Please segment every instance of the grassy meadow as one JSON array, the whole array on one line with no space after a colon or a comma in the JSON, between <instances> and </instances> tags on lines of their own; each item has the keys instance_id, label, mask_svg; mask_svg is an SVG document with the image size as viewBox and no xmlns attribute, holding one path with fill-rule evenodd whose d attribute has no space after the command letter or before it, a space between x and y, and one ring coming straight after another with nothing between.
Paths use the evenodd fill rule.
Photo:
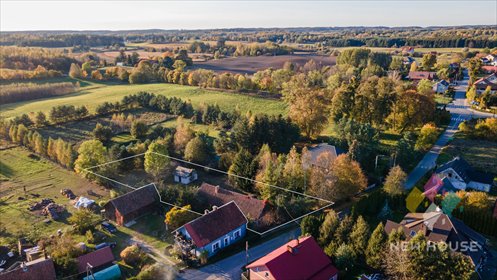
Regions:
<instances>
[{"instance_id":1,"label":"grassy meadow","mask_svg":"<svg viewBox=\"0 0 497 280\"><path fill-rule=\"evenodd\" d=\"M0 116L8 118L17 116L26 113L42 111L48 113L53 106L63 105L86 106L92 113L99 104L106 102L113 102L120 101L124 96L128 95L135 94L141 91L145 91L170 97L176 97L186 100L190 100L195 108L202 104L218 104L222 110L232 111L237 108L242 112L251 111L254 113L263 113L276 115L281 114L286 114L286 105L281 101L261 98L247 95L207 90L196 87L159 83L152 84L134 85L123 84L119 85L115 85L103 83L90 83L81 88L79 92L63 96L9 104L2 106L0 112Z\"/></svg>"},{"instance_id":2,"label":"grassy meadow","mask_svg":"<svg viewBox=\"0 0 497 280\"><path fill-rule=\"evenodd\" d=\"M43 236L55 234L58 229L69 230L70 226L66 220L75 209L67 198L60 194L60 189L69 188L77 195L84 195L98 202L109 198L109 192L99 185L92 183L69 170L63 168L47 160L34 155L22 147L19 147L0 151L0 205L1 225L9 234L35 234ZM65 206L67 211L62 215L60 220L56 221L44 222L47 218L38 211L29 211L28 206L44 198L51 198L57 203ZM88 195L89 189L97 194L93 196ZM8 235L0 235L0 244L3 237L13 237Z\"/></svg>"}]
</instances>

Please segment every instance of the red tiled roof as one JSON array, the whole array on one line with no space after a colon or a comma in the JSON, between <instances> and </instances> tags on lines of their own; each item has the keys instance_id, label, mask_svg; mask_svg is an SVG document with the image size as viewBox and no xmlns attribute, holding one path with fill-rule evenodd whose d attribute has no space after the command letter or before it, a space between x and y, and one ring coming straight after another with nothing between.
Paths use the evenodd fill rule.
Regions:
<instances>
[{"instance_id":1,"label":"red tiled roof","mask_svg":"<svg viewBox=\"0 0 497 280\"><path fill-rule=\"evenodd\" d=\"M111 248L108 246L103 248L84 255L79 257L78 258L78 273L82 273L86 271L87 263L91 264L94 268L102 266L112 263L115 260Z\"/></svg>"},{"instance_id":2,"label":"red tiled roof","mask_svg":"<svg viewBox=\"0 0 497 280\"><path fill-rule=\"evenodd\" d=\"M197 247L202 247L208 244L226 234L249 222L240 210L236 203L232 201L184 225L184 227Z\"/></svg>"},{"instance_id":3,"label":"red tiled roof","mask_svg":"<svg viewBox=\"0 0 497 280\"><path fill-rule=\"evenodd\" d=\"M476 88L485 90L489 85L493 91L497 89L497 73L495 73L488 76L475 81L474 86L475 84Z\"/></svg>"},{"instance_id":4,"label":"red tiled roof","mask_svg":"<svg viewBox=\"0 0 497 280\"><path fill-rule=\"evenodd\" d=\"M148 185L127 193L123 195L109 201L121 214L121 215L125 215L155 203L160 199L155 185Z\"/></svg>"},{"instance_id":5,"label":"red tiled roof","mask_svg":"<svg viewBox=\"0 0 497 280\"><path fill-rule=\"evenodd\" d=\"M200 187L198 191L198 194L206 198L207 201L210 205L221 206L232 201L236 203L245 216L250 220L256 220L262 217L267 204L266 201L260 200L255 198L248 195L243 194L227 190L218 186L214 186L204 182Z\"/></svg>"},{"instance_id":6,"label":"red tiled roof","mask_svg":"<svg viewBox=\"0 0 497 280\"><path fill-rule=\"evenodd\" d=\"M430 80L435 78L436 74L435 72L421 71L411 71L408 76L410 80L417 80L428 79Z\"/></svg>"},{"instance_id":7,"label":"red tiled roof","mask_svg":"<svg viewBox=\"0 0 497 280\"><path fill-rule=\"evenodd\" d=\"M52 259L39 259L34 261L26 263L26 270L20 267L6 273L0 274L0 280L36 280L40 279L47 280L56 280L56 274L54 266Z\"/></svg>"},{"instance_id":8,"label":"red tiled roof","mask_svg":"<svg viewBox=\"0 0 497 280\"><path fill-rule=\"evenodd\" d=\"M484 72L491 73L491 72L496 73L497 71L497 66L482 66L481 68Z\"/></svg>"},{"instance_id":9,"label":"red tiled roof","mask_svg":"<svg viewBox=\"0 0 497 280\"><path fill-rule=\"evenodd\" d=\"M329 279L338 273L338 270L333 266L329 257L325 255L323 251L312 237L308 236L298 240L293 240L275 250L263 257L248 265L247 268L266 267L275 279L310 279L314 280L323 279ZM290 246L294 252L288 251Z\"/></svg>"}]
</instances>

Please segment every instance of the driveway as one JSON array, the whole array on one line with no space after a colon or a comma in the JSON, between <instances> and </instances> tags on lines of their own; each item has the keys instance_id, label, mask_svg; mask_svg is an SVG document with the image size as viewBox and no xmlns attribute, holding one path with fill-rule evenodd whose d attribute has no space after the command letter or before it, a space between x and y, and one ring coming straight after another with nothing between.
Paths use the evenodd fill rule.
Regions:
<instances>
[{"instance_id":1,"label":"driveway","mask_svg":"<svg viewBox=\"0 0 497 280\"><path fill-rule=\"evenodd\" d=\"M200 280L207 279L211 280L218 279L239 279L242 271L242 267L246 265L246 261L245 250L234 255L209 265L196 269L188 269L178 275L178 279L193 280ZM281 234L276 237L254 247L251 249L249 243L249 263L265 255L288 242L288 241L297 237L300 235L300 227Z\"/></svg>"},{"instance_id":2,"label":"driveway","mask_svg":"<svg viewBox=\"0 0 497 280\"><path fill-rule=\"evenodd\" d=\"M466 99L466 91L468 86L469 78L466 70L464 70L464 76L463 80L458 82L458 84L455 88L455 96L453 102L447 105L447 110L449 110L451 114L451 120L448 127L442 134L431 149L425 155L408 177L405 185L406 189L410 189L430 170L436 166L436 161L442 149L454 135L458 131L458 127L461 122L474 118L485 118L494 116L490 113L479 112L471 109Z\"/></svg>"}]
</instances>

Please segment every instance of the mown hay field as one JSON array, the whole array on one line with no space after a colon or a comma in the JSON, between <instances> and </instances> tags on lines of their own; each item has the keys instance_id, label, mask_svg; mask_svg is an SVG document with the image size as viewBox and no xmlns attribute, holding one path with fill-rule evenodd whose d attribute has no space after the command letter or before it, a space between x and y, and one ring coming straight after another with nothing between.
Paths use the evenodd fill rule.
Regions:
<instances>
[{"instance_id":1,"label":"mown hay field","mask_svg":"<svg viewBox=\"0 0 497 280\"><path fill-rule=\"evenodd\" d=\"M9 104L1 107L0 116L8 118L18 116L24 113L36 112L40 111L48 113L53 106L63 105L86 106L93 113L97 106L105 102L117 102L127 95L135 94L141 91L145 91L169 97L176 97L186 100L190 100L195 108L203 104L218 104L222 110L231 111L238 109L242 112L262 113L274 115L282 114L286 115L287 110L286 106L282 101L278 100L263 98L242 94L230 93L203 89L196 87L178 85L161 83L137 85L130 85L126 84L118 85L111 85L102 83L96 84L90 86L82 87L79 92L63 96Z\"/></svg>"}]
</instances>

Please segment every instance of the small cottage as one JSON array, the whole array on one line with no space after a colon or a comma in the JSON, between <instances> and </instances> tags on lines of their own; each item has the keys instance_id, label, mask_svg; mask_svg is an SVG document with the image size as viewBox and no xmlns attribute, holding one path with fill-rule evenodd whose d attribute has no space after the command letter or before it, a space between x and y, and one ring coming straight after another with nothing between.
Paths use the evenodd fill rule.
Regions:
<instances>
[{"instance_id":1,"label":"small cottage","mask_svg":"<svg viewBox=\"0 0 497 280\"><path fill-rule=\"evenodd\" d=\"M222 206L213 208L212 211L206 211L204 215L182 226L175 231L175 242L182 250L185 255L192 255L198 257L206 253L207 257L211 257L221 250L243 239L246 233L247 225L248 221L234 201L230 202Z\"/></svg>"},{"instance_id":2,"label":"small cottage","mask_svg":"<svg viewBox=\"0 0 497 280\"><path fill-rule=\"evenodd\" d=\"M436 93L441 94L446 92L449 88L449 84L448 82L444 80L440 80L440 81L434 84L432 88L432 90Z\"/></svg>"},{"instance_id":3,"label":"small cottage","mask_svg":"<svg viewBox=\"0 0 497 280\"><path fill-rule=\"evenodd\" d=\"M185 185L189 184L194 181L198 179L198 177L197 172L193 169L186 168L181 166L179 166L175 169L174 174L174 181Z\"/></svg>"},{"instance_id":4,"label":"small cottage","mask_svg":"<svg viewBox=\"0 0 497 280\"><path fill-rule=\"evenodd\" d=\"M137 189L111 200L104 206L106 217L111 220L122 226L142 216L152 212L157 208L160 198L155 185L148 185Z\"/></svg>"}]
</instances>

